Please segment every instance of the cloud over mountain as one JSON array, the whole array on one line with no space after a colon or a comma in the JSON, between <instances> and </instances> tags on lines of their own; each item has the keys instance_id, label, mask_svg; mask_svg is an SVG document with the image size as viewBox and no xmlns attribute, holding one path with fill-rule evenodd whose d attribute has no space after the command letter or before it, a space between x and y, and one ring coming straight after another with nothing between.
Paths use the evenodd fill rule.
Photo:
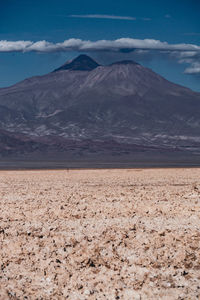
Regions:
<instances>
[{"instance_id":1,"label":"cloud over mountain","mask_svg":"<svg viewBox=\"0 0 200 300\"><path fill-rule=\"evenodd\" d=\"M159 51L168 55L172 55L177 58L180 63L187 63L191 64L191 69L190 67L185 70L185 73L198 73L200 72L198 67L200 54L200 47L199 45L183 43L175 44L169 44L168 42L152 39L144 39L122 38L114 40L100 40L94 41L71 38L60 43L55 43L49 42L45 40L35 42L31 41L14 41L0 40L0 52L32 52L30 51L39 52L63 52L67 51L88 52L99 52L103 51L112 52L128 52L145 50L152 51Z\"/></svg>"},{"instance_id":2,"label":"cloud over mountain","mask_svg":"<svg viewBox=\"0 0 200 300\"><path fill-rule=\"evenodd\" d=\"M151 39L144 39L122 38L114 40L100 40L94 41L71 38L61 43L52 43L44 40L35 42L29 41L12 41L0 40L0 52L6 52L19 51L23 52L32 51L44 52L63 51L69 51L73 50L78 51L101 51L99 50L108 51L113 51L128 50L132 51L136 49L150 50L171 51L200 51L200 46L193 44L182 43L180 44L170 44L159 40Z\"/></svg>"},{"instance_id":3,"label":"cloud over mountain","mask_svg":"<svg viewBox=\"0 0 200 300\"><path fill-rule=\"evenodd\" d=\"M187 74L200 74L200 62L191 62L191 66L185 69L184 73Z\"/></svg>"}]
</instances>

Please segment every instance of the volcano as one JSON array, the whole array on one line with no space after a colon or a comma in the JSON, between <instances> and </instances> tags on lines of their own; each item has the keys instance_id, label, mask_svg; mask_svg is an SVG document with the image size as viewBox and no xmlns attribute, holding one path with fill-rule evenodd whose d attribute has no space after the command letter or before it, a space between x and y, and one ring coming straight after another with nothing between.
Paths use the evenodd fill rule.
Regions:
<instances>
[{"instance_id":1,"label":"volcano","mask_svg":"<svg viewBox=\"0 0 200 300\"><path fill-rule=\"evenodd\" d=\"M98 67L99 65L98 63L88 56L86 55L81 55L79 56L73 60L68 61L63 65L57 69L54 70L54 72L60 71L63 70L73 70L86 71L90 71Z\"/></svg>"},{"instance_id":2,"label":"volcano","mask_svg":"<svg viewBox=\"0 0 200 300\"><path fill-rule=\"evenodd\" d=\"M172 83L149 69L133 61L119 61L105 66L99 64L87 55L81 55L73 60L66 63L52 72L43 76L37 76L27 79L7 88L0 89L0 130L9 133L9 140L14 134L14 141L18 135L29 144L24 148L23 155L52 155L55 159L61 156L65 158L83 157L95 157L95 159L109 157L132 159L136 154L142 156L146 161L150 157L148 153L153 153L153 157L161 156L164 152L165 157L176 157L183 156L197 157L200 153L200 94L182 86ZM18 155L15 141L9 150L0 153L4 156L12 154Z\"/></svg>"}]
</instances>

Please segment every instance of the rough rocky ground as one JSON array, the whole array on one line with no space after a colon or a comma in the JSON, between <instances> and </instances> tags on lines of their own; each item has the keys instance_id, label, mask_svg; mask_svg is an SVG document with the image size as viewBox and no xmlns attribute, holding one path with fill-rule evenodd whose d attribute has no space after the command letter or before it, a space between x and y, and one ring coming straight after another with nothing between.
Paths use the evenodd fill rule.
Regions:
<instances>
[{"instance_id":1,"label":"rough rocky ground","mask_svg":"<svg viewBox=\"0 0 200 300\"><path fill-rule=\"evenodd\" d=\"M200 169L129 169L125 170L82 170L44 171L0 171L0 300L13 299L113 299L200 299Z\"/></svg>"}]
</instances>

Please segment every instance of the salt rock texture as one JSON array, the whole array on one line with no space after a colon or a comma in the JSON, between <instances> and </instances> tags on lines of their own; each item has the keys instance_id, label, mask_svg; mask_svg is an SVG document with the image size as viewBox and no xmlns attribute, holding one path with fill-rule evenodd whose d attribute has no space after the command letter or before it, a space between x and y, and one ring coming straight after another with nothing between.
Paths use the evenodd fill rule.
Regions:
<instances>
[{"instance_id":1,"label":"salt rock texture","mask_svg":"<svg viewBox=\"0 0 200 300\"><path fill-rule=\"evenodd\" d=\"M128 169L126 170L92 170L0 171L0 273L0 299L105 299L200 299L200 169Z\"/></svg>"}]
</instances>

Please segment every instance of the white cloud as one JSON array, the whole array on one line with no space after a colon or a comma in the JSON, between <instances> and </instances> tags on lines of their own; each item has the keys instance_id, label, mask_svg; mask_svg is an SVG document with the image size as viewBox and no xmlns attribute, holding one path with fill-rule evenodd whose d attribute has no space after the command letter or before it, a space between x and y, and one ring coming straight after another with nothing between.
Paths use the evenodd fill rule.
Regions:
<instances>
[{"instance_id":1,"label":"white cloud","mask_svg":"<svg viewBox=\"0 0 200 300\"><path fill-rule=\"evenodd\" d=\"M189 64L190 66L185 69L184 73L187 74L200 74L200 51L187 51L181 52L174 51L176 52L171 53L171 55L176 57L177 58L179 63L182 64Z\"/></svg>"},{"instance_id":2,"label":"white cloud","mask_svg":"<svg viewBox=\"0 0 200 300\"><path fill-rule=\"evenodd\" d=\"M179 44L169 44L168 42L152 39L144 39L122 38L114 40L100 40L94 41L71 38L60 43L52 43L44 40L35 42L29 41L12 41L0 40L0 52L29 52L33 51L38 52L55 52L64 51L91 52L93 51L98 52L102 51L113 52L131 52L136 50L145 51L156 51L164 53L166 55L170 55L177 59L179 63L186 63L191 65L187 68L186 67L185 73L195 74L200 73L199 69L200 57L200 47L199 45L183 43Z\"/></svg>"},{"instance_id":3,"label":"white cloud","mask_svg":"<svg viewBox=\"0 0 200 300\"><path fill-rule=\"evenodd\" d=\"M11 41L1 40L0 43L0 52L12 52L25 51L25 49L31 46L33 42L29 41Z\"/></svg>"},{"instance_id":4,"label":"white cloud","mask_svg":"<svg viewBox=\"0 0 200 300\"><path fill-rule=\"evenodd\" d=\"M52 52L57 50L57 48L56 44L51 43L44 40L43 41L39 41L31 44L28 48L25 49L25 51L29 51L44 52Z\"/></svg>"},{"instance_id":5,"label":"white cloud","mask_svg":"<svg viewBox=\"0 0 200 300\"><path fill-rule=\"evenodd\" d=\"M136 18L135 17L125 16L121 16L109 15L101 14L103 15L99 14L87 14L85 15L69 15L69 17L74 18L81 18L102 19L107 19L124 20L136 20Z\"/></svg>"},{"instance_id":6,"label":"white cloud","mask_svg":"<svg viewBox=\"0 0 200 300\"><path fill-rule=\"evenodd\" d=\"M5 41L7 40L0 41L0 52L12 52L16 51L20 52L28 51L45 52L68 51L74 50L75 51L101 51L99 50L108 51L119 51L124 49L132 51L136 49L145 50L175 51L191 51L193 52L200 51L200 46L193 44L188 44L184 43L180 44L171 44L157 40L153 39L144 39L122 38L114 40L99 40L95 41L76 39L72 38L65 41L61 43L51 43L45 40L41 41L34 42L28 41Z\"/></svg>"},{"instance_id":7,"label":"white cloud","mask_svg":"<svg viewBox=\"0 0 200 300\"><path fill-rule=\"evenodd\" d=\"M184 73L187 74L200 74L200 62L191 62L191 66L185 69Z\"/></svg>"}]
</instances>

